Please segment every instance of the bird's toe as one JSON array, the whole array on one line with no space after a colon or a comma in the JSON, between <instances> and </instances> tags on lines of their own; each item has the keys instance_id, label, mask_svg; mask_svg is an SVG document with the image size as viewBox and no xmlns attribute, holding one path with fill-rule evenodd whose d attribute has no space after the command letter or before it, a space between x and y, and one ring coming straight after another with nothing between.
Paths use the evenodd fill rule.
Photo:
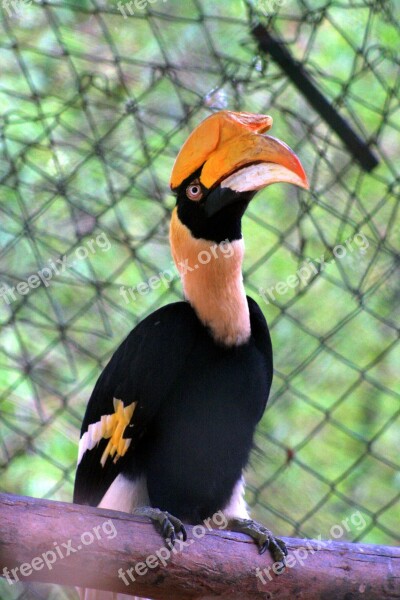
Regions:
<instances>
[{"instance_id":1,"label":"bird's toe","mask_svg":"<svg viewBox=\"0 0 400 600\"><path fill-rule=\"evenodd\" d=\"M271 531L263 525L252 520L248 519L233 519L230 523L230 528L231 530L247 534L257 543L259 549L259 553L262 554L268 549L275 563L276 562L282 563L282 567L281 572L283 572L285 565L285 557L288 553L285 543L279 538L275 537Z\"/></svg>"},{"instance_id":2,"label":"bird's toe","mask_svg":"<svg viewBox=\"0 0 400 600\"><path fill-rule=\"evenodd\" d=\"M168 548L172 549L178 536L184 541L186 541L187 537L186 529L181 521L176 517L165 511L152 507L141 507L135 510L135 514L146 516L152 520L153 524L162 536Z\"/></svg>"}]
</instances>

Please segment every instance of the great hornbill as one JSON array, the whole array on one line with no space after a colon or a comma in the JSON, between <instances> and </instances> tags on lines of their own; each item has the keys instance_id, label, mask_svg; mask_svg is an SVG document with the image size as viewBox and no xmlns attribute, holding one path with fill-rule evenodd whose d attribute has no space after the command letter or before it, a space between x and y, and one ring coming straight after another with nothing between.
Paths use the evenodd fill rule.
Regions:
<instances>
[{"instance_id":1,"label":"great hornbill","mask_svg":"<svg viewBox=\"0 0 400 600\"><path fill-rule=\"evenodd\" d=\"M198 125L181 148L173 167L170 185L177 198L170 225L170 241L173 257L180 273L186 300L164 306L144 319L121 344L100 376L89 401L82 426L73 502L147 515L172 544L177 535L186 536L183 523L196 524L222 510L232 530L248 533L257 543L261 553L268 547L276 561L282 561L286 552L284 543L263 526L250 519L244 500L243 470L248 462L256 426L264 412L272 380L272 349L267 323L257 303L245 294L241 268L244 250L241 228L241 218L257 191L275 182L288 182L308 189L307 178L298 158L288 146L277 139L263 134L272 127L272 118L266 115L221 111L210 116ZM205 251L211 257L209 261L199 260Z\"/></svg>"}]
</instances>

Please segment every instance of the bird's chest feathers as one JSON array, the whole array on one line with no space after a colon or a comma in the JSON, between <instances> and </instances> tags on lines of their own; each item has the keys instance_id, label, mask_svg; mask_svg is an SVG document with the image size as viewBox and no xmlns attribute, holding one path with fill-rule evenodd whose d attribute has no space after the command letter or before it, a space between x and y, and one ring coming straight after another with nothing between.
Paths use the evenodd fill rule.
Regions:
<instances>
[{"instance_id":1,"label":"bird's chest feathers","mask_svg":"<svg viewBox=\"0 0 400 600\"><path fill-rule=\"evenodd\" d=\"M188 228L182 224L174 210L171 226L170 238L173 257L181 276L185 296L195 310L201 321L209 328L215 340L227 346L239 345L248 341L251 332L249 310L244 288L241 268L244 252L244 245L243 240L236 240L232 242L223 242L219 244L207 240L194 238Z\"/></svg>"}]
</instances>

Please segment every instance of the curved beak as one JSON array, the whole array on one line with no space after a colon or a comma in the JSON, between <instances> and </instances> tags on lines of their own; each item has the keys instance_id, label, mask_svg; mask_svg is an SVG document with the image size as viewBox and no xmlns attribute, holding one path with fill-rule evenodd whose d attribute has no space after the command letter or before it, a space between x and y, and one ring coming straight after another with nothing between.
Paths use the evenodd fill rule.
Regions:
<instances>
[{"instance_id":1,"label":"curved beak","mask_svg":"<svg viewBox=\"0 0 400 600\"><path fill-rule=\"evenodd\" d=\"M273 137L265 135L258 135L253 137L240 138L230 147L225 148L226 158L222 163L225 173L220 181L221 187L227 187L236 192L257 191L271 184L281 182L290 183L305 189L309 188L308 180L300 161L295 153L283 142ZM204 166L200 179L202 184L207 177L209 182L214 179L213 188L216 181L218 170L213 163L220 159L216 158L207 162Z\"/></svg>"},{"instance_id":2,"label":"curved beak","mask_svg":"<svg viewBox=\"0 0 400 600\"><path fill-rule=\"evenodd\" d=\"M285 143L264 133L272 127L272 118L267 115L255 115L248 113L238 113L227 111L222 111L212 115L201 123L191 134L178 155L171 176L171 188L175 189L194 172L200 169L199 182L206 188L211 190L220 185L221 192L229 190L234 193L255 192L273 183L286 182L307 189L309 188L307 177L298 157Z\"/></svg>"}]
</instances>

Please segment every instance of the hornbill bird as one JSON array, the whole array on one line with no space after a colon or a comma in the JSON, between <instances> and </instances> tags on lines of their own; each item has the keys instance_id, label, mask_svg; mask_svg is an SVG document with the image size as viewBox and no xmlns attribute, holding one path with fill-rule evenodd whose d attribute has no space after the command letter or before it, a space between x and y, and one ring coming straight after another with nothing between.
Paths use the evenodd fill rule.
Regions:
<instances>
[{"instance_id":1,"label":"hornbill bird","mask_svg":"<svg viewBox=\"0 0 400 600\"><path fill-rule=\"evenodd\" d=\"M263 414L271 387L273 366L270 336L263 313L252 298L246 297L241 270L244 248L241 230L241 218L257 191L275 182L286 182L308 189L307 178L299 159L286 144L264 133L272 127L271 116L241 112L221 111L210 115L196 127L182 147L173 166L170 185L177 198L170 226L170 243L173 257L179 271L186 300L162 307L140 322L121 344L100 376L89 401L82 425L73 502L148 516L171 545L177 536L186 537L184 524L196 524L222 510L231 530L244 532L253 538L262 552L268 548L276 561L283 561L286 550L283 542L262 525L250 519L244 499L243 471L248 462L256 426Z\"/></svg>"}]
</instances>

